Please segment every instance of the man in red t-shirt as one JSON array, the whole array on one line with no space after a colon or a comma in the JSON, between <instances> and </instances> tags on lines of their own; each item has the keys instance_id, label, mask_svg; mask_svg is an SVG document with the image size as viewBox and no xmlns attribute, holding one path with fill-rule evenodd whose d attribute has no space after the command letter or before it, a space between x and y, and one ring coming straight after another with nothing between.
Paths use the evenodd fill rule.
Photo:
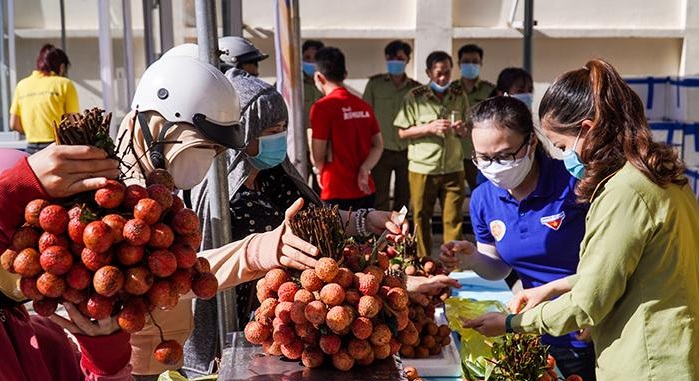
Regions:
<instances>
[{"instance_id":1,"label":"man in red t-shirt","mask_svg":"<svg viewBox=\"0 0 699 381\"><path fill-rule=\"evenodd\" d=\"M321 199L328 204L338 205L342 209L370 208L374 205L375 191L374 183L370 173L380 158L383 150L383 143L379 126L371 106L360 98L352 94L344 87L343 82L346 76L345 57L338 48L326 47L317 51L315 58L317 70L314 75L315 86L326 95L314 103L310 112L310 120L312 132L311 158L321 186Z\"/></svg>"}]
</instances>

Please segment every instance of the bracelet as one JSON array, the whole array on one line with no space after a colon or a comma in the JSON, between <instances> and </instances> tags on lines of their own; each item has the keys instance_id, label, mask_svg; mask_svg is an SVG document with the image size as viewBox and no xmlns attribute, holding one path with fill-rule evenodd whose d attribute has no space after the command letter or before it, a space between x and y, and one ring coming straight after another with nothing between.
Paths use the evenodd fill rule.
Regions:
<instances>
[{"instance_id":1,"label":"bracelet","mask_svg":"<svg viewBox=\"0 0 699 381\"><path fill-rule=\"evenodd\" d=\"M515 314L509 314L506 318L505 323L506 333L514 333L514 331L512 327L512 323L511 322L513 317L517 315Z\"/></svg>"},{"instance_id":2,"label":"bracelet","mask_svg":"<svg viewBox=\"0 0 699 381\"><path fill-rule=\"evenodd\" d=\"M355 221L355 227L358 235L363 236L367 236L370 234L366 228L366 218L369 213L375 209L369 208L367 209L357 209L357 215Z\"/></svg>"}]
</instances>

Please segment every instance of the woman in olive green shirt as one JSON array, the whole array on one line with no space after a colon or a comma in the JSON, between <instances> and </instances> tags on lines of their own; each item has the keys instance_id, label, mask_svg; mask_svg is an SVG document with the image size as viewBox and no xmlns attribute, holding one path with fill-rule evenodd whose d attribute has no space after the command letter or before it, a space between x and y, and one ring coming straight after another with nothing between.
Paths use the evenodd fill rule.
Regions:
<instances>
[{"instance_id":1,"label":"woman in olive green shirt","mask_svg":"<svg viewBox=\"0 0 699 381\"><path fill-rule=\"evenodd\" d=\"M508 331L559 334L590 326L597 356L597 380L699 380L699 330L696 323L699 313L699 206L687 183L682 162L670 147L653 142L644 114L643 104L611 65L601 60L592 60L581 69L565 73L556 80L543 97L539 112L542 127L555 146L565 150L566 167L573 173L580 173L582 178L576 190L580 200L592 203L586 221L586 234L581 244L577 274L567 278L567 287L550 287L567 291L553 301L543 302L532 309L518 315L486 314L464 324L488 336L500 335ZM538 303L529 299L529 305Z\"/></svg>"}]
</instances>

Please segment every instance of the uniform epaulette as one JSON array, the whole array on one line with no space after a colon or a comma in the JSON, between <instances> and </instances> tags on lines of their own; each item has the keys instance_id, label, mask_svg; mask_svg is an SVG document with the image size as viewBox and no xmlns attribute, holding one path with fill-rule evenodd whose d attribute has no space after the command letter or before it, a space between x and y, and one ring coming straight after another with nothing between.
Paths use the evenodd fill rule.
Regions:
<instances>
[{"instance_id":1,"label":"uniform epaulette","mask_svg":"<svg viewBox=\"0 0 699 381\"><path fill-rule=\"evenodd\" d=\"M423 95L429 93L430 90L428 86L424 85L421 85L410 90L409 93L416 97L422 96Z\"/></svg>"},{"instance_id":2,"label":"uniform epaulette","mask_svg":"<svg viewBox=\"0 0 699 381\"><path fill-rule=\"evenodd\" d=\"M411 88L415 88L416 87L421 86L423 85L419 82L411 78L409 78L408 81L409 81L408 84Z\"/></svg>"},{"instance_id":3,"label":"uniform epaulette","mask_svg":"<svg viewBox=\"0 0 699 381\"><path fill-rule=\"evenodd\" d=\"M388 75L385 73L380 73L369 77L369 80L386 79L388 79Z\"/></svg>"},{"instance_id":4,"label":"uniform epaulette","mask_svg":"<svg viewBox=\"0 0 699 381\"><path fill-rule=\"evenodd\" d=\"M490 82L485 80L481 80L481 83L484 85L489 86L494 88L496 87L495 84L494 84Z\"/></svg>"},{"instance_id":5,"label":"uniform epaulette","mask_svg":"<svg viewBox=\"0 0 699 381\"><path fill-rule=\"evenodd\" d=\"M463 87L460 85L462 84L453 84L448 87L449 92L455 95L462 95L464 92Z\"/></svg>"}]
</instances>

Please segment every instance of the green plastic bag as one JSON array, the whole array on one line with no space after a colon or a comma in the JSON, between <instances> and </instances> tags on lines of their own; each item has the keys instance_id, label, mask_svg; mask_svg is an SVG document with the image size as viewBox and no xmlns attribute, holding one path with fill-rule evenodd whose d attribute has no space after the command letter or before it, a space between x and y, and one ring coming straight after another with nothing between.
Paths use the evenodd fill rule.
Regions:
<instances>
[{"instance_id":1,"label":"green plastic bag","mask_svg":"<svg viewBox=\"0 0 699 381\"><path fill-rule=\"evenodd\" d=\"M445 301L445 311L448 321L449 327L460 334L461 340L460 354L462 365L463 376L469 380L487 379L493 369L493 364L485 359L492 357L491 352L491 347L487 343L489 339L472 329L463 328L463 321L473 319L487 312L500 312L507 313L506 305L498 301L479 301L471 299L459 298L450 298Z\"/></svg>"}]
</instances>

